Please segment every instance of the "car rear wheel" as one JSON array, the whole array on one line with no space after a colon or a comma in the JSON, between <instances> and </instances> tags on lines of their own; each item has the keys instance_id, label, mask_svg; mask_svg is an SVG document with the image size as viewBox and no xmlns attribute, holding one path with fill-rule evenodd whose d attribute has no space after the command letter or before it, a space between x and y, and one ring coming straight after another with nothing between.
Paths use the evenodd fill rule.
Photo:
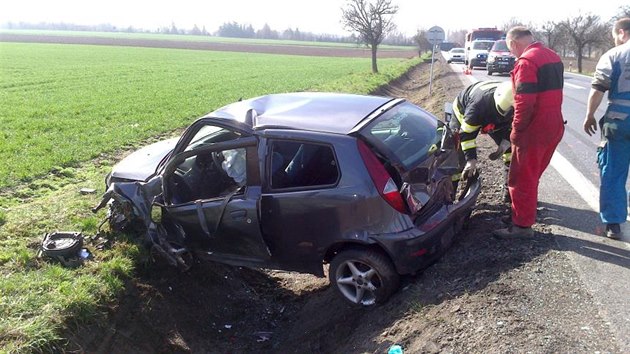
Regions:
<instances>
[{"instance_id":1,"label":"car rear wheel","mask_svg":"<svg viewBox=\"0 0 630 354\"><path fill-rule=\"evenodd\" d=\"M383 254L375 251L366 249L362 250L356 249L343 251L336 255L332 261L329 275L330 281L345 298L351 302L365 306L369 306L386 301L398 287L399 283L399 276L395 270L391 261Z\"/></svg>"}]
</instances>

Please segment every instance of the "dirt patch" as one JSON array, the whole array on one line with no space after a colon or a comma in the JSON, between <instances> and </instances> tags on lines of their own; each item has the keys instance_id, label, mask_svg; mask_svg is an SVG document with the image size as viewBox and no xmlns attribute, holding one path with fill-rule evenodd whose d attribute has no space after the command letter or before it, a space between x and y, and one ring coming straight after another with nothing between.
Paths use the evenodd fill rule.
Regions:
<instances>
[{"instance_id":1,"label":"dirt patch","mask_svg":"<svg viewBox=\"0 0 630 354\"><path fill-rule=\"evenodd\" d=\"M207 263L196 265L190 272L182 273L157 263L142 267L115 308L110 309L107 323L82 328L68 335L68 351L105 353L116 352L153 353L157 352L270 353L284 352L307 353L323 352L350 353L360 352L383 353L394 343L401 344L407 353L516 352L620 352L608 335L609 329L598 313L566 256L558 250L555 239L545 224L536 224L537 238L532 241L499 241L491 237L490 231L503 226L499 218L508 213L508 207L501 202L500 164L485 157L494 149L491 140L482 136L478 144L483 178L483 189L468 226L457 238L451 249L438 261L422 273L404 278L400 290L384 305L366 309L347 304L328 284L326 279L297 273L258 270ZM421 65L379 93L405 97L441 117L444 102L451 101L462 87L461 81L447 66L437 62L432 95L428 93L429 64Z\"/></svg>"}]
</instances>

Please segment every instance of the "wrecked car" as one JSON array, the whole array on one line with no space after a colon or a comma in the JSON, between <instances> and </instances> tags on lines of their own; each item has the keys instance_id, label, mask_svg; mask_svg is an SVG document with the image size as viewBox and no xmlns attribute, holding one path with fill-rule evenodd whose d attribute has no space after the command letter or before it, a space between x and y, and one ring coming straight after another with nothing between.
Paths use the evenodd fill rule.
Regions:
<instances>
[{"instance_id":1,"label":"wrecked car","mask_svg":"<svg viewBox=\"0 0 630 354\"><path fill-rule=\"evenodd\" d=\"M175 265L187 270L193 259L215 261L232 265L287 270L324 276L327 263L330 282L350 302L366 305L384 302L398 287L400 275L415 273L431 264L445 251L470 215L480 190L479 180L471 180L458 198L455 190L462 167L458 142L448 126L426 111L403 99L335 93L288 93L262 96L230 104L200 118L187 128L180 138L167 140L140 149L118 163L106 178L107 190L94 212L108 205L109 226L115 230L134 230L142 234L148 246Z\"/></svg>"}]
</instances>

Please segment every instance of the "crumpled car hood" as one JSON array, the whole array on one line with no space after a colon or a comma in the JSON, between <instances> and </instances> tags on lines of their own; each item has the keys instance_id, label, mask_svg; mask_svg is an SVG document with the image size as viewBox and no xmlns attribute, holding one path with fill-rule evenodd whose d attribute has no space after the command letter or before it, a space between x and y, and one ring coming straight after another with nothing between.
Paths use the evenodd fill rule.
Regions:
<instances>
[{"instance_id":1,"label":"crumpled car hood","mask_svg":"<svg viewBox=\"0 0 630 354\"><path fill-rule=\"evenodd\" d=\"M155 171L158 164L175 146L179 138L172 138L149 145L138 150L129 155L113 167L111 177L118 179L123 179L141 181L147 180Z\"/></svg>"}]
</instances>

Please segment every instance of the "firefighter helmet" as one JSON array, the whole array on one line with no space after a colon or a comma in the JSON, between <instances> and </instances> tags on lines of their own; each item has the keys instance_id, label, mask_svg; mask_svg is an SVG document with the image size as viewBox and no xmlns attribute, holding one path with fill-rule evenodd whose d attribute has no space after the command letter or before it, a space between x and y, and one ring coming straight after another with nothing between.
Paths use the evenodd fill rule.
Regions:
<instances>
[{"instance_id":1,"label":"firefighter helmet","mask_svg":"<svg viewBox=\"0 0 630 354\"><path fill-rule=\"evenodd\" d=\"M514 99L512 85L511 81L505 81L498 85L495 90L494 94L494 98L497 111L504 117L510 117L513 113L513 105Z\"/></svg>"}]
</instances>

